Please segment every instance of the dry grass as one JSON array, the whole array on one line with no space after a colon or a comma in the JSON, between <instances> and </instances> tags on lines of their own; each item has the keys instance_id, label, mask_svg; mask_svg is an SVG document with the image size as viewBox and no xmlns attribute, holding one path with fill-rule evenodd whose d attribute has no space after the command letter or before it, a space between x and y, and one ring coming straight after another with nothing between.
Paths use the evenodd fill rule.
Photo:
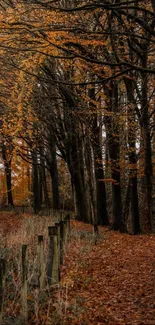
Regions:
<instances>
[{"instance_id":1,"label":"dry grass","mask_svg":"<svg viewBox=\"0 0 155 325\"><path fill-rule=\"evenodd\" d=\"M33 215L31 216L26 214L16 217L20 220L16 226L12 223L12 227L6 229L7 218L10 216L7 213L6 217L2 216L6 227L1 227L0 240L0 258L4 258L7 262L7 269L5 290L4 297L4 301L3 324L13 324L16 318L16 324L22 324L21 316L21 280L22 276L21 259L21 244L28 244L28 301L29 317L28 324L60 324L60 320L62 312L61 301L61 292L58 299L56 302L53 294L55 290L62 292L57 284L55 287L49 287L45 279L45 287L43 290L39 290L38 283L39 276L38 269L38 260L37 249L38 235L44 235L44 261L46 267L48 260L48 226L51 226L59 220L60 216L39 216ZM64 247L64 252L66 252L66 247ZM13 216L14 220L15 222L15 216Z\"/></svg>"}]
</instances>

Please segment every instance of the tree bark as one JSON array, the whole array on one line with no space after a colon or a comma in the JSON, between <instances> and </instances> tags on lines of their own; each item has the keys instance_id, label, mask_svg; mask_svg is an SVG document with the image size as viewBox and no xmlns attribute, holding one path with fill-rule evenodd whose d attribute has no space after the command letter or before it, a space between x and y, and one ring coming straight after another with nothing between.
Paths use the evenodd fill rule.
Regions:
<instances>
[{"instance_id":1,"label":"tree bark","mask_svg":"<svg viewBox=\"0 0 155 325\"><path fill-rule=\"evenodd\" d=\"M144 200L145 204L144 206L145 218L145 222L146 230L150 232L151 231L152 231L153 226L153 222L152 218L153 210L152 189L152 181L153 175L152 158L151 137L150 133L149 116L148 98L147 89L147 83L148 77L147 79L147 74L143 73L141 74L142 80L142 91L141 106L142 110L141 125L141 130L143 142L144 156ZM143 65L146 66L145 59Z\"/></svg>"},{"instance_id":2,"label":"tree bark","mask_svg":"<svg viewBox=\"0 0 155 325\"><path fill-rule=\"evenodd\" d=\"M6 183L7 189L7 194L8 206L13 207L14 207L12 191L12 181L11 164L11 159L7 159L6 150L5 144L3 144L2 147L2 154L5 170Z\"/></svg>"},{"instance_id":3,"label":"tree bark","mask_svg":"<svg viewBox=\"0 0 155 325\"><path fill-rule=\"evenodd\" d=\"M51 136L50 141L50 172L52 183L52 189L53 205L53 209L59 210L60 208L60 199L59 188L58 171L57 163L56 148L55 141L53 137L54 136Z\"/></svg>"},{"instance_id":4,"label":"tree bark","mask_svg":"<svg viewBox=\"0 0 155 325\"><path fill-rule=\"evenodd\" d=\"M82 155L81 145L79 145L79 141L77 140L77 136L74 130L74 134L72 137L72 141L69 146L67 152L67 162L68 166L74 186L76 195L77 208L78 214L78 219L85 222L90 222L89 217L88 208L86 192L84 176L84 161Z\"/></svg>"},{"instance_id":5,"label":"tree bark","mask_svg":"<svg viewBox=\"0 0 155 325\"><path fill-rule=\"evenodd\" d=\"M112 224L111 229L118 230L125 233L126 229L123 219L122 202L121 192L120 175L120 162L119 164L120 156L119 131L117 120L118 106L118 89L117 85L115 81L111 81L110 87L105 89L105 91L107 98L107 104L106 108L109 112L109 116L105 115L104 120L106 126L107 140L109 153L111 164L112 189L112 206L113 220Z\"/></svg>"},{"instance_id":6,"label":"tree bark","mask_svg":"<svg viewBox=\"0 0 155 325\"><path fill-rule=\"evenodd\" d=\"M132 134L129 134L129 149L130 147L129 154L129 159L130 165L131 167L129 176L130 180L130 188L131 206L131 210L132 226L132 230L135 235L140 233L140 229L139 210L138 194L137 187L137 160L136 155L135 138L135 134L133 134L134 130L133 130ZM133 169L134 166L134 171Z\"/></svg>"},{"instance_id":7,"label":"tree bark","mask_svg":"<svg viewBox=\"0 0 155 325\"><path fill-rule=\"evenodd\" d=\"M103 164L102 159L103 161L102 155L102 151L100 143L100 130L98 125L97 124L97 115L93 120L93 141L94 163L95 172L96 186L97 207L97 216L98 224L105 225L109 225L108 213L107 212L106 194L106 190L104 180L104 175Z\"/></svg>"},{"instance_id":8,"label":"tree bark","mask_svg":"<svg viewBox=\"0 0 155 325\"><path fill-rule=\"evenodd\" d=\"M40 211L41 207L40 196L40 188L39 175L38 162L37 158L37 154L34 149L31 154L32 156L32 179L33 195L33 205L34 211L36 214Z\"/></svg>"},{"instance_id":9,"label":"tree bark","mask_svg":"<svg viewBox=\"0 0 155 325\"><path fill-rule=\"evenodd\" d=\"M87 128L86 127L85 145L85 160L87 172L88 177L88 181L90 197L90 210L89 208L91 221L92 225L97 224L97 215L96 196L95 179L93 171L93 152L91 144L90 135L89 129Z\"/></svg>"},{"instance_id":10,"label":"tree bark","mask_svg":"<svg viewBox=\"0 0 155 325\"><path fill-rule=\"evenodd\" d=\"M42 187L43 203L44 203L46 208L49 209L50 209L50 202L48 192L47 183L46 176L45 163L43 155L43 150L44 149L40 148L40 159L41 163L40 170L40 182L42 183Z\"/></svg>"},{"instance_id":11,"label":"tree bark","mask_svg":"<svg viewBox=\"0 0 155 325\"><path fill-rule=\"evenodd\" d=\"M137 167L136 146L136 114L135 105L137 105L134 96L134 89L132 80L125 79L125 81L127 92L127 97L130 104L130 108L128 111L128 134L129 156L129 161L130 165L129 170L130 170L129 175L130 192L131 204L131 214L132 226L132 230L135 235L140 233L140 229L139 210L139 203L137 185Z\"/></svg>"},{"instance_id":12,"label":"tree bark","mask_svg":"<svg viewBox=\"0 0 155 325\"><path fill-rule=\"evenodd\" d=\"M97 217L97 224L105 225L109 225L109 220L107 210L106 190L104 180L104 173L103 164L102 149L100 135L102 136L102 128L100 124L99 126L98 119L98 112L95 112L96 111L96 107L94 107L93 103L90 102L90 108L94 109L94 113L92 117L92 124L91 128L92 136L91 135L92 140L91 142L93 150L94 156L94 167L96 186L96 197ZM93 86L88 92L90 99L95 100L95 89Z\"/></svg>"}]
</instances>

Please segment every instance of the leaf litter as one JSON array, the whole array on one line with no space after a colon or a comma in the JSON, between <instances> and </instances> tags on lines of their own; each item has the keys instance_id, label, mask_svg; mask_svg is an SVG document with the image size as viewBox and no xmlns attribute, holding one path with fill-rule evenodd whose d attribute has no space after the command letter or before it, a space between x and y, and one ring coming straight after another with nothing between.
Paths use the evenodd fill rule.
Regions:
<instances>
[{"instance_id":1,"label":"leaf litter","mask_svg":"<svg viewBox=\"0 0 155 325\"><path fill-rule=\"evenodd\" d=\"M99 227L99 237L94 241L92 230L92 226L72 219L70 240L65 247L65 254L63 266L61 268L61 280L58 289L52 290L52 296L51 301L46 297L50 295L45 294L45 300L40 307L39 319L32 314L29 319L29 325L34 324L45 324L66 325L70 324L81 325L105 325L155 325L155 235L144 235L134 236L111 231L106 228ZM10 231L14 231L22 225L23 219L20 215L1 213L1 232L7 235ZM48 316L47 310L49 310L49 320Z\"/></svg>"},{"instance_id":2,"label":"leaf litter","mask_svg":"<svg viewBox=\"0 0 155 325\"><path fill-rule=\"evenodd\" d=\"M69 245L62 270L62 276L61 283L64 290L68 285L66 298L67 302L67 307L63 316L64 324L93 324L98 325L102 324L113 325L155 325L155 235L143 235L135 236L108 231L99 226L100 235L96 245L87 237L78 240L78 235L73 237ZM85 232L92 233L92 226L76 221L72 221L72 232L77 231L77 233Z\"/></svg>"}]
</instances>

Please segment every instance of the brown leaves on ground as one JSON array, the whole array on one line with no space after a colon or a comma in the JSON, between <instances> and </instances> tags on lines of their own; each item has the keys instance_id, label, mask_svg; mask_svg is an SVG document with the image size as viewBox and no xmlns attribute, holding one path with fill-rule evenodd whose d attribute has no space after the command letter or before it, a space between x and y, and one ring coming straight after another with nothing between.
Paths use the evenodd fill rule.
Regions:
<instances>
[{"instance_id":1,"label":"brown leaves on ground","mask_svg":"<svg viewBox=\"0 0 155 325\"><path fill-rule=\"evenodd\" d=\"M92 227L73 220L72 225L72 232L78 230L81 235L81 239L78 235L73 237L72 241L70 242L62 271L62 282L63 291L61 294L63 298L65 316L63 315L64 324L77 324L81 325L92 324L99 325L103 324L112 325L155 325L155 236L146 235L134 236L107 231L100 227L100 237L96 245L94 245L89 232L92 232Z\"/></svg>"},{"instance_id":2,"label":"brown leaves on ground","mask_svg":"<svg viewBox=\"0 0 155 325\"><path fill-rule=\"evenodd\" d=\"M0 215L0 232L4 235L8 235L10 232L18 230L21 225L21 223L22 219L20 214L15 212L1 212Z\"/></svg>"},{"instance_id":3,"label":"brown leaves on ground","mask_svg":"<svg viewBox=\"0 0 155 325\"><path fill-rule=\"evenodd\" d=\"M40 301L36 311L29 315L29 325L33 324L46 325L50 324L59 325L67 325L71 324L80 325L138 325L155 325L155 235L147 235L133 236L117 232L109 231L101 227L99 229L99 235L96 245L92 233L92 226L75 221L71 221L71 240L65 247L65 255L64 264L61 269L61 280L60 285L50 289L50 293L46 289L42 292ZM13 230L14 242L17 235L16 231L20 229L24 220L28 219L32 216L5 212L0 214L1 233L7 237ZM15 304L13 308L16 317L19 317L19 304ZM36 306L37 300L33 297L35 292L31 292L32 298L28 296L28 300L32 299ZM11 307L6 314L10 316ZM32 235L34 236L34 230Z\"/></svg>"}]
</instances>

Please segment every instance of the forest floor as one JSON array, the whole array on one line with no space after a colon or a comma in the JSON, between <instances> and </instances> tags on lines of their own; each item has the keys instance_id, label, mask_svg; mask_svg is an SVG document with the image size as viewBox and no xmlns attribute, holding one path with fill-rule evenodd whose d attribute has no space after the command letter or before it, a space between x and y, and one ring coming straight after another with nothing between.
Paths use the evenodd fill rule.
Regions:
<instances>
[{"instance_id":1,"label":"forest floor","mask_svg":"<svg viewBox=\"0 0 155 325\"><path fill-rule=\"evenodd\" d=\"M92 233L92 226L84 223L72 220L71 225L70 241L66 244L64 263L61 269L61 280L59 286L53 291L53 305L51 309L53 316L50 316L49 305L48 308L48 316L47 318L46 303L42 312L42 319L38 315L38 320L34 319L29 321L28 325L32 324L53 325L67 325L71 324L82 325L155 325L155 235L144 235L134 236L111 231L106 228L99 227L99 236L96 243ZM0 213L0 218L1 232L8 236L8 232L16 229L22 227L22 218L18 215L12 214L12 215Z\"/></svg>"}]
</instances>

